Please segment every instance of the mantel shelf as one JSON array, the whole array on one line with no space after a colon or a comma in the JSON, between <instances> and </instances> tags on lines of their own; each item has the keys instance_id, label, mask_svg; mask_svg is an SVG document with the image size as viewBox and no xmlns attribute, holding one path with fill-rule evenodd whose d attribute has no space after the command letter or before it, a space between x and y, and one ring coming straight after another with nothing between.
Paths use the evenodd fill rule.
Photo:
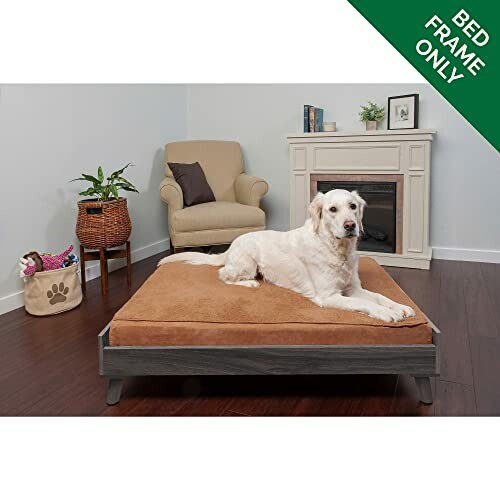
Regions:
<instances>
[{"instance_id":1,"label":"mantel shelf","mask_svg":"<svg viewBox=\"0 0 500 500\"><path fill-rule=\"evenodd\" d=\"M299 133L291 134L287 135L287 139L321 138L336 137L379 136L395 136L393 135L401 136L410 135L414 136L423 135L433 135L438 132L434 129L402 129L398 130L379 130L371 131L361 130L357 131L323 132Z\"/></svg>"}]
</instances>

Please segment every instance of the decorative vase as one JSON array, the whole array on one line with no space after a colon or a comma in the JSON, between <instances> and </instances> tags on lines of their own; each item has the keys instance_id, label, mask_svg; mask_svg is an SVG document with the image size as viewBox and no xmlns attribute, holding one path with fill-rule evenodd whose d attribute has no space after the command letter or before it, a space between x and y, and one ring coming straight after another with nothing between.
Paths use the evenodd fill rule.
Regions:
<instances>
[{"instance_id":1,"label":"decorative vase","mask_svg":"<svg viewBox=\"0 0 500 500\"><path fill-rule=\"evenodd\" d=\"M119 199L102 202L97 200L84 200L78 202L78 215L76 227L76 234L81 244L86 248L91 249L108 248L122 245L128 240L131 232L131 223L128 211L126 198L119 198Z\"/></svg>"},{"instance_id":2,"label":"decorative vase","mask_svg":"<svg viewBox=\"0 0 500 500\"><path fill-rule=\"evenodd\" d=\"M370 120L365 122L366 124L366 130L368 131L373 130L377 130L377 128L378 122L374 120Z\"/></svg>"}]
</instances>

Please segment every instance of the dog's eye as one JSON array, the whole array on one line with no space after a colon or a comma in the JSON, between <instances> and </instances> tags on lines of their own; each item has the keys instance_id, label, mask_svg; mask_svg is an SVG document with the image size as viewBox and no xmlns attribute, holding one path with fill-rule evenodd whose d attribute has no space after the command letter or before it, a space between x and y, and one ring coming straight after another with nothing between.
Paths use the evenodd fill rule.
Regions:
<instances>
[{"instance_id":1,"label":"dog's eye","mask_svg":"<svg viewBox=\"0 0 500 500\"><path fill-rule=\"evenodd\" d=\"M334 213L337 211L336 207L332 206L330 209L331 212Z\"/></svg>"},{"instance_id":2,"label":"dog's eye","mask_svg":"<svg viewBox=\"0 0 500 500\"><path fill-rule=\"evenodd\" d=\"M351 202L350 207L353 211L354 210L357 208L356 204L352 203Z\"/></svg>"}]
</instances>

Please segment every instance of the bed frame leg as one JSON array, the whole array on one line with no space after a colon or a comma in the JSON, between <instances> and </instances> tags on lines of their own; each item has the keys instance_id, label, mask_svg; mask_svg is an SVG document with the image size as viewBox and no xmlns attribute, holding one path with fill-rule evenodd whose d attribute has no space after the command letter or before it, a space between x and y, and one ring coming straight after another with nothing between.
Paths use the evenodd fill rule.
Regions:
<instances>
[{"instance_id":1,"label":"bed frame leg","mask_svg":"<svg viewBox=\"0 0 500 500\"><path fill-rule=\"evenodd\" d=\"M433 398L431 385L429 377L414 376L417 387L419 395L420 401L425 404L433 404Z\"/></svg>"},{"instance_id":2,"label":"bed frame leg","mask_svg":"<svg viewBox=\"0 0 500 500\"><path fill-rule=\"evenodd\" d=\"M108 385L107 398L107 405L114 405L120 402L121 393L124 381L123 379L109 379Z\"/></svg>"}]
</instances>

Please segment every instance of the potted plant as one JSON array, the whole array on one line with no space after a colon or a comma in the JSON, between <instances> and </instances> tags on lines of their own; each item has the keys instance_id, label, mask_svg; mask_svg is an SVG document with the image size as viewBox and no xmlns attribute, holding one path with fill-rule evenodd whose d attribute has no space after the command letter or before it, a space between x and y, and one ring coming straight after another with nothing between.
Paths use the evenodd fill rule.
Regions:
<instances>
[{"instance_id":1,"label":"potted plant","mask_svg":"<svg viewBox=\"0 0 500 500\"><path fill-rule=\"evenodd\" d=\"M374 102L368 101L368 106L361 106L361 111L359 112L360 120L366 124L366 130L376 130L378 122L382 121L385 115L385 111L384 107L379 107Z\"/></svg>"},{"instance_id":2,"label":"potted plant","mask_svg":"<svg viewBox=\"0 0 500 500\"><path fill-rule=\"evenodd\" d=\"M114 247L124 244L129 238L131 231L131 224L128 212L127 199L119 196L119 191L139 192L134 185L121 175L131 164L129 163L124 167L114 172L109 176L105 178L102 167L98 166L97 176L85 174L78 178L71 181L86 181L92 185L85 190L80 192L79 195L93 197L78 202L78 216L76 228L76 233L81 244L86 248L93 249Z\"/></svg>"}]
</instances>

